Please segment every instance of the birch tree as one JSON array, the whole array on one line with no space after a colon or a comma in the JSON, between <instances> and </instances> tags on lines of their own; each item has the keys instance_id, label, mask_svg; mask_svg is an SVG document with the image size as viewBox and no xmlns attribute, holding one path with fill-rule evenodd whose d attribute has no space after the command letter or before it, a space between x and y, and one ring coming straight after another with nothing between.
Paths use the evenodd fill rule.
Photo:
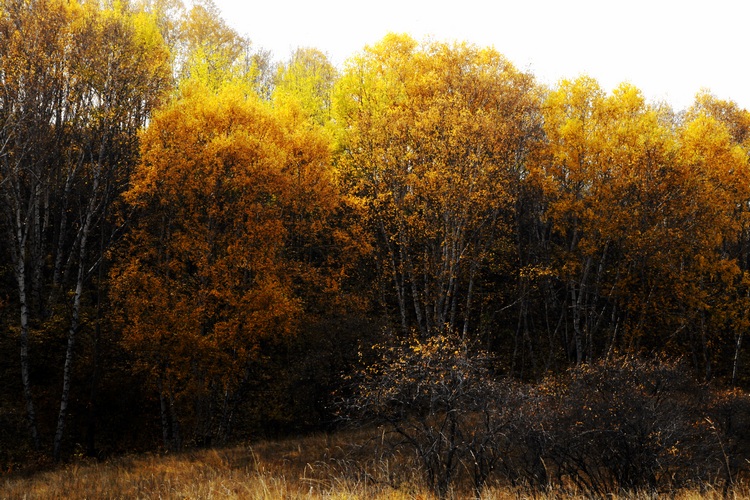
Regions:
<instances>
[{"instance_id":1,"label":"birch tree","mask_svg":"<svg viewBox=\"0 0 750 500\"><path fill-rule=\"evenodd\" d=\"M156 28L147 15L128 11L123 6L101 11L96 4L48 0L30 3L22 0L4 2L0 20L0 63L2 67L2 190L4 227L18 288L19 332L21 351L21 372L32 441L37 449L41 446L32 394L28 340L32 323L38 328L66 316L68 324L60 405L53 447L55 457L59 456L69 401L75 341L81 326L81 310L88 280L101 263L108 238L105 219L110 205L125 185L136 148L136 135L169 79L168 56ZM99 252L91 252L94 242Z\"/></svg>"},{"instance_id":2,"label":"birch tree","mask_svg":"<svg viewBox=\"0 0 750 500\"><path fill-rule=\"evenodd\" d=\"M475 289L480 270L488 258L489 248L508 236L508 214L513 204L512 182L529 149L528 132L535 119L536 96L533 78L517 70L496 51L463 44L427 43L421 45L407 36L390 35L350 60L337 89L337 117L344 129L340 165L341 175L351 194L361 199L373 235L377 238L378 264L387 295L396 296L397 323L404 332L413 326L424 335L455 329L469 332L475 305Z\"/></svg>"}]
</instances>

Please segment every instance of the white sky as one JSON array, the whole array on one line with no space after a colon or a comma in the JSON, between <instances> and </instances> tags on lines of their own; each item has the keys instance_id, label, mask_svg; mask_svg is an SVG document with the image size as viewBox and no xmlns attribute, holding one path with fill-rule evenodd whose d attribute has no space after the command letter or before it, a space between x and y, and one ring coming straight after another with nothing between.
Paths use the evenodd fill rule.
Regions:
<instances>
[{"instance_id":1,"label":"white sky","mask_svg":"<svg viewBox=\"0 0 750 500\"><path fill-rule=\"evenodd\" d=\"M355 0L214 0L227 22L242 34L249 36L255 46L271 50L276 60L284 60L298 47L315 47L328 54L333 63L341 67L344 60L379 40L388 32L408 33L419 41L428 36L441 41L466 41L482 46L493 46L520 69L531 71L542 83L553 84L561 78L572 78L584 73L597 79L604 90L611 90L621 82L628 81L641 89L649 100L665 100L676 109L688 107L699 89L707 88L719 98L733 100L742 107L750 110L750 0L620 0L616 2L607 0L381 0L366 2Z\"/></svg>"}]
</instances>

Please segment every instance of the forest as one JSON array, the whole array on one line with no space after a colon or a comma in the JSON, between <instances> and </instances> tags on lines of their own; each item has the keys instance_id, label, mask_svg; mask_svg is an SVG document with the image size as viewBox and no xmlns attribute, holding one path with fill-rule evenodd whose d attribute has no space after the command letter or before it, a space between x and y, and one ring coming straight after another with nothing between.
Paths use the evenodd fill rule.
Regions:
<instances>
[{"instance_id":1,"label":"forest","mask_svg":"<svg viewBox=\"0 0 750 500\"><path fill-rule=\"evenodd\" d=\"M747 474L750 442L741 430L750 420L750 355L744 334L750 330L750 112L702 90L688 109L675 110L625 83L610 91L585 75L544 87L494 49L389 34L336 67L316 48L299 48L282 63L228 26L211 0L182 4L180 0L1 0L0 17L0 471L12 471L30 464L149 451L168 452L339 429L354 422L386 426L419 456L425 479L438 496L446 495L461 470L478 492L494 473L523 484L573 483L594 493L716 478L729 488Z\"/></svg>"}]
</instances>

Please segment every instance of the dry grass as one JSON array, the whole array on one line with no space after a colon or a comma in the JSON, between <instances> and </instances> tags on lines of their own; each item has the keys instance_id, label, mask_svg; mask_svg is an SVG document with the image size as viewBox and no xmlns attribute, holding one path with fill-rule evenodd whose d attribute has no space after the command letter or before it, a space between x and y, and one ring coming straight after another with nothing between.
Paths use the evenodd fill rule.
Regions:
<instances>
[{"instance_id":1,"label":"dry grass","mask_svg":"<svg viewBox=\"0 0 750 500\"><path fill-rule=\"evenodd\" d=\"M258 443L250 446L167 455L143 455L122 457L104 462L80 461L27 477L11 476L0 480L0 498L19 499L118 499L122 498L205 499L432 499L432 495L425 489L408 457L387 457L378 438L360 433L342 433L334 436L324 435L301 439ZM505 487L490 487L483 493L482 500L503 499L557 499L582 497L569 493L552 492L531 494L527 491ZM689 491L672 493L668 497L680 500L707 499L723 499L722 491L709 490L704 492ZM744 488L732 498L750 498L750 490ZM628 500L636 500L654 497L634 494L621 497ZM455 498L467 498L471 496L455 493Z\"/></svg>"},{"instance_id":2,"label":"dry grass","mask_svg":"<svg viewBox=\"0 0 750 500\"><path fill-rule=\"evenodd\" d=\"M50 471L40 472L29 477L11 476L0 480L0 498L46 499L51 498L82 499L134 498L205 499L282 499L418 498L410 491L403 491L376 480L359 470L350 454L363 448L349 445L347 439L319 436L303 439L260 443L252 446L165 455L142 455L121 457L101 463L93 461L78 461ZM348 435L353 440L357 435Z\"/></svg>"}]
</instances>

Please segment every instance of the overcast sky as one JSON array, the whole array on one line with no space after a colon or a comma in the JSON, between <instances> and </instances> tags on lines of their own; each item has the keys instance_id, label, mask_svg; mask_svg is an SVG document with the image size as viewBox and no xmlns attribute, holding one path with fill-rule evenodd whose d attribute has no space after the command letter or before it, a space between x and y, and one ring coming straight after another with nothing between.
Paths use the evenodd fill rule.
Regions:
<instances>
[{"instance_id":1,"label":"overcast sky","mask_svg":"<svg viewBox=\"0 0 750 500\"><path fill-rule=\"evenodd\" d=\"M367 2L352 0L214 0L229 24L252 40L255 46L270 49L277 60L285 60L296 47L315 47L328 54L333 63L340 67L344 60L379 40L388 32L408 33L420 41L428 36L441 41L466 41L482 46L493 46L521 69L531 71L542 83L553 84L561 78L571 78L584 73L597 79L604 89L610 90L625 80L641 89L649 100L665 100L678 110L687 107L700 89L707 88L719 98L734 100L743 108L750 108L750 0L707 0L702 2L669 0L512 0L483 1L477 0L382 0Z\"/></svg>"}]
</instances>

